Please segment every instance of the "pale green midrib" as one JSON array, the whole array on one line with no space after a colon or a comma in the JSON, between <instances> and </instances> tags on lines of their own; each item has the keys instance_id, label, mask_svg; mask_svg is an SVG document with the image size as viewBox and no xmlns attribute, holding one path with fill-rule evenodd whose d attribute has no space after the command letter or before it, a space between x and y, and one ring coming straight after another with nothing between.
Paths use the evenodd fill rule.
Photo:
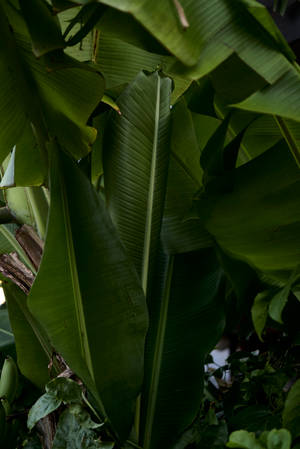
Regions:
<instances>
[{"instance_id":1,"label":"pale green midrib","mask_svg":"<svg viewBox=\"0 0 300 449\"><path fill-rule=\"evenodd\" d=\"M284 119L278 116L274 116L274 118L280 131L282 135L286 141L293 156L299 168L300 166L300 150L297 145Z\"/></svg>"},{"instance_id":2,"label":"pale green midrib","mask_svg":"<svg viewBox=\"0 0 300 449\"><path fill-rule=\"evenodd\" d=\"M75 306L76 318L80 343L80 349L82 357L86 362L89 373L93 381L95 382L95 380L92 362L89 346L87 333L84 313L83 309L81 292L79 282L74 248L73 244L72 231L70 222L68 202L64 180L61 178L61 190L66 237L66 241L70 272Z\"/></svg>"},{"instance_id":3,"label":"pale green midrib","mask_svg":"<svg viewBox=\"0 0 300 449\"><path fill-rule=\"evenodd\" d=\"M95 386L96 387L95 377L89 345L84 314L83 309L81 292L77 272L77 267L74 248L73 244L72 231L70 222L68 201L66 192L66 188L62 177L60 182L63 207L63 210L67 244L67 249L69 258L70 270L75 302L75 308L78 327L82 355L87 365L88 371ZM106 417L109 422L105 408L96 388L96 392L92 392L96 398L102 414Z\"/></svg>"},{"instance_id":4,"label":"pale green midrib","mask_svg":"<svg viewBox=\"0 0 300 449\"><path fill-rule=\"evenodd\" d=\"M155 414L158 391L163 352L169 305L171 283L173 271L174 260L174 256L169 256L166 280L162 298L162 302L159 317L159 321L154 354L148 399L149 397L146 413L145 428L143 440L143 449L149 449L151 445L152 433L154 418Z\"/></svg>"},{"instance_id":5,"label":"pale green midrib","mask_svg":"<svg viewBox=\"0 0 300 449\"><path fill-rule=\"evenodd\" d=\"M2 333L11 337L14 337L13 333L1 328L0 329L0 333Z\"/></svg>"},{"instance_id":6,"label":"pale green midrib","mask_svg":"<svg viewBox=\"0 0 300 449\"><path fill-rule=\"evenodd\" d=\"M151 170L150 174L149 187L148 199L147 204L147 212L145 224L145 233L143 255L141 278L142 288L146 296L147 288L150 257L151 239L152 226L153 212L154 192L155 188L155 178L157 162L158 140L159 121L160 115L160 78L158 74L157 82L156 101L155 118L154 131L152 153Z\"/></svg>"},{"instance_id":7,"label":"pale green midrib","mask_svg":"<svg viewBox=\"0 0 300 449\"><path fill-rule=\"evenodd\" d=\"M32 210L34 221L35 221L39 236L43 239L45 238L46 231L47 217L44 217L41 211L41 208L32 187L25 187L25 191L29 201L31 210ZM45 195L45 199L46 201L46 197ZM44 196L44 191L43 194Z\"/></svg>"},{"instance_id":8,"label":"pale green midrib","mask_svg":"<svg viewBox=\"0 0 300 449\"><path fill-rule=\"evenodd\" d=\"M37 273L35 268L27 256L25 252L21 246L18 242L4 225L0 225L0 231L7 240L10 243L17 253L26 266L31 270L34 275Z\"/></svg>"}]
</instances>

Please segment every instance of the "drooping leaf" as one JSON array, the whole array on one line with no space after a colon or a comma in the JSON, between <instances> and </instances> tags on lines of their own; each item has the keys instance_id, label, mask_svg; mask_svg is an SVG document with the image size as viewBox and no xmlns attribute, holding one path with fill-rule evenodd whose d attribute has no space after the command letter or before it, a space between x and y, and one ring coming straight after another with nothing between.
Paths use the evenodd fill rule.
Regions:
<instances>
[{"instance_id":1,"label":"drooping leaf","mask_svg":"<svg viewBox=\"0 0 300 449\"><path fill-rule=\"evenodd\" d=\"M263 5L255 1L251 0L242 0L246 7L260 24L262 25L275 40L280 47L283 53L290 56L291 59L295 59L293 53L290 47L282 34L280 30L275 24L271 16Z\"/></svg>"},{"instance_id":2,"label":"drooping leaf","mask_svg":"<svg viewBox=\"0 0 300 449\"><path fill-rule=\"evenodd\" d=\"M67 156L58 153L54 143L51 147L52 158L50 182L51 190L51 205L44 254L37 277L28 299L31 312L42 323L55 347L62 355L70 367L82 379L96 399L101 413L107 415L115 431L123 438L127 437L131 425L135 399L139 392L141 385L143 365L143 347L147 322L147 317L143 294L134 270L126 255L114 229L104 205L85 176ZM130 353L130 364L127 358Z\"/></svg>"},{"instance_id":3,"label":"drooping leaf","mask_svg":"<svg viewBox=\"0 0 300 449\"><path fill-rule=\"evenodd\" d=\"M283 421L283 426L288 429L291 433L293 438L294 439L300 436L300 380L298 379L294 384L289 392L285 403L282 417Z\"/></svg>"},{"instance_id":4,"label":"drooping leaf","mask_svg":"<svg viewBox=\"0 0 300 449\"><path fill-rule=\"evenodd\" d=\"M30 121L39 139L41 150L45 154L45 142L48 138L48 133L57 136L70 153L75 152L78 159L90 151L90 146L96 136L95 130L85 125L88 118L102 97L104 88L104 81L100 73L86 67L77 62L69 63L67 68L63 65L55 70L50 67L58 60L58 67L62 55L58 52L51 53L52 62L44 58L36 59L31 50L31 42L22 17L19 12L7 4L6 9L9 18L8 22L3 11L1 14L1 41L7 43L1 47L1 61L6 60L16 76L12 78L6 68L1 72L3 77L3 85L7 85L6 91L11 92L11 98L6 97L9 101L14 103L18 109L13 111L15 118L8 124L7 131L11 133L8 141L4 134L1 146L4 157L17 141L26 123ZM2 104L4 116L9 117L6 99ZM18 116L23 117L23 122L18 123Z\"/></svg>"},{"instance_id":5,"label":"drooping leaf","mask_svg":"<svg viewBox=\"0 0 300 449\"><path fill-rule=\"evenodd\" d=\"M222 194L214 194L203 196L199 204L199 216L202 216L206 228L214 237L221 248L233 256L247 262L257 270L278 280L289 280L291 272L298 266L297 243L299 234L297 213L298 209L298 194L300 175L299 170L283 141L258 157L231 172L227 175L228 181L233 182L234 187L232 193ZM227 182L225 177L222 183Z\"/></svg>"},{"instance_id":6,"label":"drooping leaf","mask_svg":"<svg viewBox=\"0 0 300 449\"><path fill-rule=\"evenodd\" d=\"M58 49L63 48L65 45L57 18L53 14L49 5L43 0L20 0L19 2L23 16L27 24L32 41L33 52L37 58L48 52Z\"/></svg>"},{"instance_id":7,"label":"drooping leaf","mask_svg":"<svg viewBox=\"0 0 300 449\"><path fill-rule=\"evenodd\" d=\"M274 25L265 11L265 17L255 18L248 6L241 2L237 2L229 8L226 0L216 0L208 2L204 0L181 0L179 4L189 25L187 28L182 26L179 13L175 2L164 2L149 0L145 1L141 4L139 0L102 0L101 2L125 12L129 12L174 55L187 66L196 66L201 58L212 66L212 60L216 61L213 68L226 59L234 50L255 70L268 80L277 80L288 65L281 53L284 48L287 57L293 58L292 54L279 38Z\"/></svg>"},{"instance_id":8,"label":"drooping leaf","mask_svg":"<svg viewBox=\"0 0 300 449\"><path fill-rule=\"evenodd\" d=\"M300 122L300 104L299 100L300 84L299 85L300 75L296 68L290 68L282 77L273 84L265 87L252 95L243 101L235 105L237 107L245 110L275 115Z\"/></svg>"},{"instance_id":9,"label":"drooping leaf","mask_svg":"<svg viewBox=\"0 0 300 449\"><path fill-rule=\"evenodd\" d=\"M2 86L0 100L0 113L2 124L0 132L1 149L0 156L1 163L16 143L22 132L27 120L26 112L20 99L20 91L16 90L16 79L10 76L10 68L14 62L14 55L15 49L13 45L12 39L6 37L10 36L9 27L6 17L2 9L1 8L0 17L0 27L1 31L0 40L0 81ZM18 80L19 75L19 71L16 71L17 80L22 83L22 80ZM20 86L22 91L23 85Z\"/></svg>"}]
</instances>

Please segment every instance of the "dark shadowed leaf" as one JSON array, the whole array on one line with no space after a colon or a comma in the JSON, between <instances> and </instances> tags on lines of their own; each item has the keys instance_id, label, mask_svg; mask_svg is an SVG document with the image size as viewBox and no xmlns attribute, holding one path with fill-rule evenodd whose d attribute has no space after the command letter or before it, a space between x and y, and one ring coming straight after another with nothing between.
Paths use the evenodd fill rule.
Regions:
<instances>
[{"instance_id":1,"label":"dark shadowed leaf","mask_svg":"<svg viewBox=\"0 0 300 449\"><path fill-rule=\"evenodd\" d=\"M65 45L61 32L58 20L54 15L49 5L43 0L20 0L20 5L23 16L27 24L32 41L32 45L33 51L36 57L39 57L48 52L64 47Z\"/></svg>"},{"instance_id":2,"label":"dark shadowed leaf","mask_svg":"<svg viewBox=\"0 0 300 449\"><path fill-rule=\"evenodd\" d=\"M74 381L70 379L62 377L58 377L50 382L46 386L46 392L54 396L59 399L65 403L82 403L82 390L80 386Z\"/></svg>"},{"instance_id":3,"label":"dark shadowed leaf","mask_svg":"<svg viewBox=\"0 0 300 449\"><path fill-rule=\"evenodd\" d=\"M43 388L45 384L49 381L49 377L48 364L52 356L52 347L46 335L29 311L27 305L27 297L18 287L10 282L3 283L12 329L14 334L17 356L18 366L23 375L40 388Z\"/></svg>"},{"instance_id":4,"label":"dark shadowed leaf","mask_svg":"<svg viewBox=\"0 0 300 449\"><path fill-rule=\"evenodd\" d=\"M142 406L143 416L143 447L154 449L171 448L185 429L193 423L201 404L203 384L204 362L207 355L217 342L221 335L224 327L224 309L222 293L220 287L222 272L213 250L209 249L186 254L171 256L164 276L163 289L160 297L155 290L150 299L150 328L146 348L146 360L144 398Z\"/></svg>"},{"instance_id":5,"label":"dark shadowed leaf","mask_svg":"<svg viewBox=\"0 0 300 449\"><path fill-rule=\"evenodd\" d=\"M283 421L283 426L290 430L293 438L294 439L300 436L300 378L294 384L289 392L285 403L282 417Z\"/></svg>"}]
</instances>

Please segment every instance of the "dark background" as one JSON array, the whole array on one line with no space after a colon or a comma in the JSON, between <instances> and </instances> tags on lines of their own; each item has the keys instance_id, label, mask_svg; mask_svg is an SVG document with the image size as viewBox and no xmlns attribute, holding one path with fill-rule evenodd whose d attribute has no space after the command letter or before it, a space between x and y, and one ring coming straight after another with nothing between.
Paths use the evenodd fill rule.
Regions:
<instances>
[{"instance_id":1,"label":"dark background","mask_svg":"<svg viewBox=\"0 0 300 449\"><path fill-rule=\"evenodd\" d=\"M274 13L272 8L273 4L273 0L258 0L268 8L273 18L277 24L279 28L289 43L293 50L297 56L298 63L300 63L300 0L290 0L288 6L286 13L283 17L278 13Z\"/></svg>"}]
</instances>

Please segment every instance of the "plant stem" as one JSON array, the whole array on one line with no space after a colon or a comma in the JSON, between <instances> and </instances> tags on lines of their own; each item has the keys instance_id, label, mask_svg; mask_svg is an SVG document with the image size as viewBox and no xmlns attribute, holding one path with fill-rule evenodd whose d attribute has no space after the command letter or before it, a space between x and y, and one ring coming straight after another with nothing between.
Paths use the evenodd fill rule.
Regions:
<instances>
[{"instance_id":1,"label":"plant stem","mask_svg":"<svg viewBox=\"0 0 300 449\"><path fill-rule=\"evenodd\" d=\"M151 442L152 432L155 414L158 392L159 381L164 347L165 336L169 305L170 294L174 260L174 256L170 256L168 262L167 273L163 293L159 318L158 328L156 338L155 347L149 392L145 423L145 431L143 437L143 445L144 449L149 449Z\"/></svg>"},{"instance_id":2,"label":"plant stem","mask_svg":"<svg viewBox=\"0 0 300 449\"><path fill-rule=\"evenodd\" d=\"M16 251L20 258L24 263L32 272L35 276L38 273L28 257L23 249L16 239L12 234L4 225L0 225L0 231L3 235Z\"/></svg>"},{"instance_id":3,"label":"plant stem","mask_svg":"<svg viewBox=\"0 0 300 449\"><path fill-rule=\"evenodd\" d=\"M100 423L103 424L104 424L103 420L100 417L94 408L90 403L84 393L85 392L82 392L82 396L83 400L85 403L90 409L97 418Z\"/></svg>"}]
</instances>

